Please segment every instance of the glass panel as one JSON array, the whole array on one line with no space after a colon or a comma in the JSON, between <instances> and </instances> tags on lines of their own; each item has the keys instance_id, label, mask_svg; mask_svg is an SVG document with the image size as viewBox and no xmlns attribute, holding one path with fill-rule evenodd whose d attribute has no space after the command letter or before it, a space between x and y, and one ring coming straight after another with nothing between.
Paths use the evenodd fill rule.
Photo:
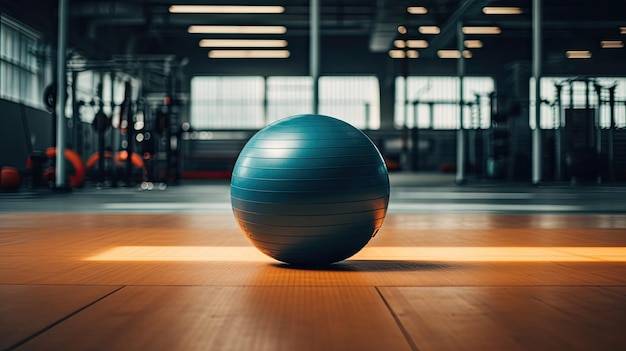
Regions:
<instances>
[{"instance_id":1,"label":"glass panel","mask_svg":"<svg viewBox=\"0 0 626 351\"><path fill-rule=\"evenodd\" d=\"M267 96L267 123L271 123L277 120L294 115L311 113L313 109L313 96L312 89L313 83L311 77L268 77L266 82Z\"/></svg>"},{"instance_id":2,"label":"glass panel","mask_svg":"<svg viewBox=\"0 0 626 351\"><path fill-rule=\"evenodd\" d=\"M0 98L6 98L6 93L7 89L6 87L8 83L7 70L7 65L4 61L0 61Z\"/></svg>"},{"instance_id":3,"label":"glass panel","mask_svg":"<svg viewBox=\"0 0 626 351\"><path fill-rule=\"evenodd\" d=\"M39 35L31 29L4 15L0 15L0 70L2 83L0 83L0 96L14 101L23 103L27 105L42 108L43 104L41 97L41 79L46 73L44 64L36 59L36 49L40 43Z\"/></svg>"},{"instance_id":4,"label":"glass panel","mask_svg":"<svg viewBox=\"0 0 626 351\"><path fill-rule=\"evenodd\" d=\"M623 110L626 93L626 78L620 77L599 77L586 79L578 77L571 78L565 77L541 77L541 97L542 101L540 122L543 129L554 129L564 124L564 110L570 108L583 109L588 106L595 110L595 115L599 117L596 122L602 128L609 128L611 124L611 109L609 103L609 88L615 86L615 124L619 127L624 126L626 122ZM535 129L535 91L534 78L530 78L529 83L530 102L529 107L529 124L531 128ZM560 101L557 100L557 87L560 87Z\"/></svg>"},{"instance_id":5,"label":"glass panel","mask_svg":"<svg viewBox=\"0 0 626 351\"><path fill-rule=\"evenodd\" d=\"M263 77L194 77L191 81L191 110L190 123L194 129L255 129L263 127L265 123L263 103L264 83Z\"/></svg>"},{"instance_id":6,"label":"glass panel","mask_svg":"<svg viewBox=\"0 0 626 351\"><path fill-rule=\"evenodd\" d=\"M261 77L193 77L191 85L191 111L190 122L193 128L198 129L220 128L225 129L257 129L279 119L293 115L311 113L313 106L312 81L311 77L269 77L265 80ZM320 77L320 113L342 119L358 128L380 128L380 109L378 81L376 77Z\"/></svg>"},{"instance_id":7,"label":"glass panel","mask_svg":"<svg viewBox=\"0 0 626 351\"><path fill-rule=\"evenodd\" d=\"M397 77L396 82L396 105L394 120L397 127L414 128L417 124L418 128L456 129L459 125L459 117L458 108L459 78L454 76L443 77L408 77L407 89L405 93L404 77ZM489 128L491 122L490 95L495 89L494 80L490 77L464 77L464 101L466 105L464 109L464 118L463 127L468 128Z\"/></svg>"},{"instance_id":8,"label":"glass panel","mask_svg":"<svg viewBox=\"0 0 626 351\"><path fill-rule=\"evenodd\" d=\"M379 83L377 77L371 76L345 76L335 77L325 76L320 78L319 83L320 94L319 95L319 110L320 114L332 116L343 120L360 129L378 129L380 126L380 94Z\"/></svg>"}]
</instances>

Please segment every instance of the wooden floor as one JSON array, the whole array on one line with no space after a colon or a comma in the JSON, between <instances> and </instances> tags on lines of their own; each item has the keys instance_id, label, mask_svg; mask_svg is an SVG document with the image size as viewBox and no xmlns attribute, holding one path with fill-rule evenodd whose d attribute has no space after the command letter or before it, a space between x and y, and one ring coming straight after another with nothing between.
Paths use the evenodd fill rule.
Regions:
<instances>
[{"instance_id":1,"label":"wooden floor","mask_svg":"<svg viewBox=\"0 0 626 351\"><path fill-rule=\"evenodd\" d=\"M626 215L390 214L378 235L356 256L339 264L313 269L294 268L274 261L259 253L240 232L230 214L172 214L0 213L0 350L430 350L626 350Z\"/></svg>"}]
</instances>

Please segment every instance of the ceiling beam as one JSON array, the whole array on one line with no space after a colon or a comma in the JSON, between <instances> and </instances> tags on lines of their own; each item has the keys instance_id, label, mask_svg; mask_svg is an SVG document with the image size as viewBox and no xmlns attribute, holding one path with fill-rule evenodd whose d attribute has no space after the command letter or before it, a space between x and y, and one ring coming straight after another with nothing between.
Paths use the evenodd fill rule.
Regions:
<instances>
[{"instance_id":1,"label":"ceiling beam","mask_svg":"<svg viewBox=\"0 0 626 351\"><path fill-rule=\"evenodd\" d=\"M378 0L376 3L376 15L371 27L369 46L370 51L375 52L385 52L389 50L393 41L397 34L398 25L400 24L400 20L396 6L394 1L386 0Z\"/></svg>"},{"instance_id":2,"label":"ceiling beam","mask_svg":"<svg viewBox=\"0 0 626 351\"><path fill-rule=\"evenodd\" d=\"M439 49L450 43L456 35L457 27L457 22L463 19L466 15L471 14L482 8L490 0L463 0L446 21L440 28L441 29L440 33L431 40L429 44L429 48L419 52L425 57L433 57Z\"/></svg>"}]
</instances>

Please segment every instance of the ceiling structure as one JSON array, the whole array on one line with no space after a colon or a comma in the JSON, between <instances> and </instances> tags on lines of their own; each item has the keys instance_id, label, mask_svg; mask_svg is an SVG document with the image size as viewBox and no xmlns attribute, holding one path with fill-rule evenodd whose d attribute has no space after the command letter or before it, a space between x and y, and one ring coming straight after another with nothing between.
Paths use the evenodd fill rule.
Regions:
<instances>
[{"instance_id":1,"label":"ceiling structure","mask_svg":"<svg viewBox=\"0 0 626 351\"><path fill-rule=\"evenodd\" d=\"M282 6L284 10L279 13L245 14L228 14L174 13L170 11L172 5L220 4L212 1L182 0L69 0L70 46L88 60L106 60L112 58L153 55L170 55L187 58L199 73L204 66L210 74L211 68L224 71L229 67L235 67L230 73L250 64L248 60L236 59L208 58L211 50L234 48L200 47L201 39L252 39L279 40L289 53L289 58L255 60L255 66L288 70L289 66L301 67L293 73L306 70L308 57L310 26L310 0L251 0L221 1L229 5L265 5ZM464 39L471 40L480 48L467 48L476 65L488 71L495 62L529 61L532 54L532 0L421 0L417 1L369 0L320 0L320 32L322 65L331 66L339 55L349 55L337 70L349 68L353 65L358 67L375 66L390 60L390 50L397 49L400 56L414 58L414 66L441 61L438 49L457 49L458 21L465 26L495 26L499 28L499 35L466 34ZM626 73L620 62L626 60L626 1L610 0L541 0L542 17L543 59L547 67L561 68L572 65L573 58L568 58L568 50L588 52L591 57L583 66L611 67L617 73ZM48 31L56 31L56 1L37 0L38 6L33 6L33 1L1 5L10 13L25 14ZM286 32L277 34L207 34L189 33L189 27L195 25L241 25L284 26ZM487 15L483 9L487 6L492 7L508 6L518 8L517 14ZM425 34L421 29L425 26L438 26L439 34ZM602 41L611 40L614 48L602 48ZM408 39L420 47L407 49ZM409 12L409 7L418 7L415 14ZM401 25L407 32L398 31Z\"/></svg>"}]
</instances>

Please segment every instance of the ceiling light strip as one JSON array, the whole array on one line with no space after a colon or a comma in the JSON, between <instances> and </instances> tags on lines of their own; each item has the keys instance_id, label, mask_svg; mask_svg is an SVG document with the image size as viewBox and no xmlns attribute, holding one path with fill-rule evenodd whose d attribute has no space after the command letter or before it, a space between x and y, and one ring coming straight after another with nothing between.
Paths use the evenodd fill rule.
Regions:
<instances>
[{"instance_id":1,"label":"ceiling light strip","mask_svg":"<svg viewBox=\"0 0 626 351\"><path fill-rule=\"evenodd\" d=\"M406 56L405 51L403 50L391 50L389 51L389 55L391 58L398 59L405 58Z\"/></svg>"},{"instance_id":2,"label":"ceiling light strip","mask_svg":"<svg viewBox=\"0 0 626 351\"><path fill-rule=\"evenodd\" d=\"M437 26L420 26L419 28L418 26L418 31L422 34L433 34L433 35L441 33L440 32L440 28Z\"/></svg>"},{"instance_id":3,"label":"ceiling light strip","mask_svg":"<svg viewBox=\"0 0 626 351\"><path fill-rule=\"evenodd\" d=\"M427 14L428 12L427 8L422 6L410 6L412 7L407 7L407 12L410 14L416 15L420 15Z\"/></svg>"},{"instance_id":4,"label":"ceiling light strip","mask_svg":"<svg viewBox=\"0 0 626 351\"><path fill-rule=\"evenodd\" d=\"M517 7L483 7L482 11L483 11L484 14L489 15L517 15L522 14L522 12L521 8Z\"/></svg>"},{"instance_id":5,"label":"ceiling light strip","mask_svg":"<svg viewBox=\"0 0 626 351\"><path fill-rule=\"evenodd\" d=\"M402 49L406 47L406 41L402 40L394 40L394 46L397 48Z\"/></svg>"},{"instance_id":6,"label":"ceiling light strip","mask_svg":"<svg viewBox=\"0 0 626 351\"><path fill-rule=\"evenodd\" d=\"M222 5L173 5L169 7L169 13L219 13L244 14L283 13L285 9L283 6L250 6L242 5L244 6Z\"/></svg>"},{"instance_id":7,"label":"ceiling light strip","mask_svg":"<svg viewBox=\"0 0 626 351\"><path fill-rule=\"evenodd\" d=\"M406 54L407 58L415 59L420 57L418 51L414 50L407 50Z\"/></svg>"},{"instance_id":8,"label":"ceiling light strip","mask_svg":"<svg viewBox=\"0 0 626 351\"><path fill-rule=\"evenodd\" d=\"M622 48L624 47L624 45L623 41L619 40L602 40L601 43L601 47L605 49Z\"/></svg>"},{"instance_id":9,"label":"ceiling light strip","mask_svg":"<svg viewBox=\"0 0 626 351\"><path fill-rule=\"evenodd\" d=\"M408 40L406 41L406 45L408 48L417 49L419 48L420 49L428 48L429 44L428 41L424 40L411 39L413 40Z\"/></svg>"},{"instance_id":10,"label":"ceiling light strip","mask_svg":"<svg viewBox=\"0 0 626 351\"><path fill-rule=\"evenodd\" d=\"M429 44L428 41L424 40L419 40L415 39L405 40L398 39L393 41L393 43L396 48L402 49L406 48L417 49L421 49L428 48Z\"/></svg>"},{"instance_id":11,"label":"ceiling light strip","mask_svg":"<svg viewBox=\"0 0 626 351\"><path fill-rule=\"evenodd\" d=\"M414 59L419 58L419 52L416 50L399 50L395 49L393 50L389 50L389 55L391 58L398 59L407 58Z\"/></svg>"},{"instance_id":12,"label":"ceiling light strip","mask_svg":"<svg viewBox=\"0 0 626 351\"><path fill-rule=\"evenodd\" d=\"M200 47L287 47L287 40L259 39L252 39L248 40L244 39L202 39L199 43Z\"/></svg>"},{"instance_id":13,"label":"ceiling light strip","mask_svg":"<svg viewBox=\"0 0 626 351\"><path fill-rule=\"evenodd\" d=\"M193 25L188 28L188 33L211 34L285 34L287 30L285 26L246 26L224 25Z\"/></svg>"},{"instance_id":14,"label":"ceiling light strip","mask_svg":"<svg viewBox=\"0 0 626 351\"><path fill-rule=\"evenodd\" d=\"M441 49L443 50L438 50L437 53L438 57L444 59L459 59L461 56L459 50L451 49ZM463 57L466 58L472 58L472 53L468 50L463 50Z\"/></svg>"},{"instance_id":15,"label":"ceiling light strip","mask_svg":"<svg viewBox=\"0 0 626 351\"><path fill-rule=\"evenodd\" d=\"M481 40L464 40L464 46L468 48L472 48L474 49L483 47L483 44Z\"/></svg>"},{"instance_id":16,"label":"ceiling light strip","mask_svg":"<svg viewBox=\"0 0 626 351\"><path fill-rule=\"evenodd\" d=\"M462 28L462 32L465 34L470 35L480 35L484 34L486 35L494 34L498 34L502 33L500 27L494 26L467 26Z\"/></svg>"},{"instance_id":17,"label":"ceiling light strip","mask_svg":"<svg viewBox=\"0 0 626 351\"><path fill-rule=\"evenodd\" d=\"M255 58L265 59L274 58L287 58L290 56L290 52L287 50L211 50L208 54L208 58L223 59L241 59L248 58L246 59Z\"/></svg>"},{"instance_id":18,"label":"ceiling light strip","mask_svg":"<svg viewBox=\"0 0 626 351\"><path fill-rule=\"evenodd\" d=\"M569 59L590 59L592 56L590 51L586 50L568 50L570 51L566 51L566 57Z\"/></svg>"}]
</instances>

